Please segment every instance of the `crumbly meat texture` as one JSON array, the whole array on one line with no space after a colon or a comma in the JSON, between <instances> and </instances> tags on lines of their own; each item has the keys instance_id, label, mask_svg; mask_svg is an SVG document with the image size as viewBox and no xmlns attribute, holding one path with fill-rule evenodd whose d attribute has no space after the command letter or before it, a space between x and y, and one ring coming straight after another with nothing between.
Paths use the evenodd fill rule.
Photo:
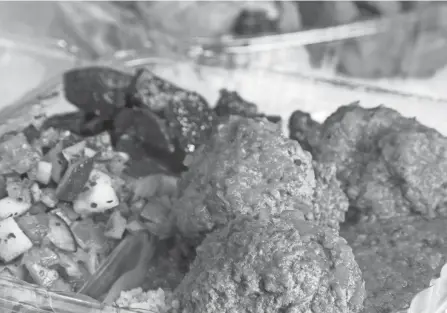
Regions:
<instances>
[{"instance_id":1,"label":"crumbly meat texture","mask_svg":"<svg viewBox=\"0 0 447 313\"><path fill-rule=\"evenodd\" d=\"M254 117L260 115L257 105L253 103L249 102L245 100L236 92L232 92L225 89L221 89L220 92L220 96L215 106L214 110L218 116L238 115L246 117Z\"/></svg>"},{"instance_id":2,"label":"crumbly meat texture","mask_svg":"<svg viewBox=\"0 0 447 313\"><path fill-rule=\"evenodd\" d=\"M289 125L290 137L295 140L299 142L302 148L308 151L312 151L312 146L314 146L313 140L318 139L320 127L321 126L318 122L314 121L309 113L304 112L299 110L293 112L289 119Z\"/></svg>"},{"instance_id":3,"label":"crumbly meat texture","mask_svg":"<svg viewBox=\"0 0 447 313\"><path fill-rule=\"evenodd\" d=\"M447 139L433 129L423 126L414 119L405 118L396 111L382 106L370 109L362 108L356 104L340 108L325 121L316 132L316 127L307 128L291 122L291 133L294 138L301 138L301 142L306 140L315 159L320 162L334 162L337 167L337 176L340 180L352 206L361 217L371 215L382 218L416 213L431 217L438 216L447 216Z\"/></svg>"},{"instance_id":4,"label":"crumbly meat texture","mask_svg":"<svg viewBox=\"0 0 447 313\"><path fill-rule=\"evenodd\" d=\"M286 210L301 210L304 214L312 213L312 202L315 180L310 153L302 150L298 143L284 137L278 126L263 119L253 119L231 116L226 123L221 124L208 142L198 149L187 162L188 170L179 181L179 197L174 204L174 209L177 219L177 225L181 233L187 237L196 237L221 227L239 215L271 218Z\"/></svg>"},{"instance_id":5,"label":"crumbly meat texture","mask_svg":"<svg viewBox=\"0 0 447 313\"><path fill-rule=\"evenodd\" d=\"M341 188L341 185L339 181L336 177L336 167L334 163L320 163L313 161L314 173L315 171L316 184L313 197L313 213L306 216L308 220L312 220L316 223L338 230L340 223L345 221L345 215L349 207L349 201L346 195ZM313 219L311 218L313 214Z\"/></svg>"},{"instance_id":6,"label":"crumbly meat texture","mask_svg":"<svg viewBox=\"0 0 447 313\"><path fill-rule=\"evenodd\" d=\"M271 122L276 123L282 123L281 116L273 115L266 115L259 112L257 105L244 99L236 92L223 89L220 92L220 96L218 100L214 109L215 114L220 117L224 116L235 115L246 117L256 118L260 118L264 117Z\"/></svg>"},{"instance_id":7,"label":"crumbly meat texture","mask_svg":"<svg viewBox=\"0 0 447 313\"><path fill-rule=\"evenodd\" d=\"M415 294L428 287L431 279L438 275L442 266L447 262L447 235L445 231L447 219L443 218L428 220L420 216L403 216L372 222L364 222L348 226L343 225L339 234L346 239L353 250L356 260L361 268L366 285L366 292L365 309L363 313L395 312L408 307Z\"/></svg>"},{"instance_id":8,"label":"crumbly meat texture","mask_svg":"<svg viewBox=\"0 0 447 313\"><path fill-rule=\"evenodd\" d=\"M197 250L197 256L189 271L174 293L176 313L191 313L195 312L208 313L259 313L270 312L293 313L356 313L361 311L364 298L364 282L361 277L361 272L355 261L351 249L343 238L339 237L335 231L299 219L283 218L274 223L258 221L244 217L235 220L222 229L209 235Z\"/></svg>"}]
</instances>

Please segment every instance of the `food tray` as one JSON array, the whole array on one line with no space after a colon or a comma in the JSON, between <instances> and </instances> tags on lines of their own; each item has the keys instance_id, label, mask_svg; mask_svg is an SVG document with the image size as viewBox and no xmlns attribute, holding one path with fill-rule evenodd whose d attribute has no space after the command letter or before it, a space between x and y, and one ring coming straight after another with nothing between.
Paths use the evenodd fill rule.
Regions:
<instances>
[{"instance_id":1,"label":"food tray","mask_svg":"<svg viewBox=\"0 0 447 313\"><path fill-rule=\"evenodd\" d=\"M447 7L444 3L431 3L408 12L386 15L382 18L373 18L340 25L299 31L290 33L241 38L223 38L218 40L209 38L196 38L190 53L199 63L222 66L272 69L288 73L304 73L322 78L334 78L371 84L389 89L429 95L447 96L443 84L447 71L445 53L447 46L446 26L444 17ZM339 64L346 70L337 70Z\"/></svg>"},{"instance_id":2,"label":"food tray","mask_svg":"<svg viewBox=\"0 0 447 313\"><path fill-rule=\"evenodd\" d=\"M15 34L9 34L0 29L0 91L2 94L2 100L0 103L0 109L18 100L24 93L37 87L51 77L71 68L76 65L78 58L76 51L71 51L64 41L60 40L51 40L44 38L29 38Z\"/></svg>"},{"instance_id":3,"label":"food tray","mask_svg":"<svg viewBox=\"0 0 447 313\"><path fill-rule=\"evenodd\" d=\"M317 80L302 76L294 76L267 72L260 70L232 70L196 65L190 62L175 62L141 54L137 52L127 51L107 60L105 59L97 64L109 65L119 69L130 71L139 66L147 66L159 75L184 87L201 93L212 105L217 100L219 89L224 88L237 91L245 98L258 104L262 111L288 118L291 112L297 109L310 112L320 122L341 105L359 101L362 106L371 107L384 104L397 110L405 116L416 117L423 123L437 129L447 136L447 126L444 121L447 111L447 100L404 94L355 84L341 85L335 80ZM48 291L42 288L9 279L1 279L0 284L0 308L9 313L22 312L94 313L131 312L127 310L103 306L93 299ZM0 135L6 132L28 124L35 117L44 112L51 114L75 109L63 99L61 88L61 78L57 77L26 95L17 103L3 110L0 114ZM60 95L47 98L43 96L54 94L58 90Z\"/></svg>"}]
</instances>

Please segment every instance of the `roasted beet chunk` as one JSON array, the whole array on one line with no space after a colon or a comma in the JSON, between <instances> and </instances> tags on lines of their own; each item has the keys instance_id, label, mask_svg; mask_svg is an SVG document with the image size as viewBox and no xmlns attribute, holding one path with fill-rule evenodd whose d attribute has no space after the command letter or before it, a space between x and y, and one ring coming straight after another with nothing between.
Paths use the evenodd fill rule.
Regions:
<instances>
[{"instance_id":1,"label":"roasted beet chunk","mask_svg":"<svg viewBox=\"0 0 447 313\"><path fill-rule=\"evenodd\" d=\"M56 195L59 200L68 201L73 201L81 192L86 183L93 168L93 159L89 158L85 158L80 160L69 167L62 178L56 190Z\"/></svg>"},{"instance_id":2,"label":"roasted beet chunk","mask_svg":"<svg viewBox=\"0 0 447 313\"><path fill-rule=\"evenodd\" d=\"M205 99L196 93L187 91L183 91L176 94L176 95L169 103L164 112L172 135L181 150L187 153L194 151L196 147L206 141L212 131L215 118L214 112L208 105Z\"/></svg>"},{"instance_id":3,"label":"roasted beet chunk","mask_svg":"<svg viewBox=\"0 0 447 313\"><path fill-rule=\"evenodd\" d=\"M43 124L42 129L53 128L63 130L68 130L76 134L80 134L81 132L82 125L85 119L85 113L81 111L72 112L68 113L55 115L48 118Z\"/></svg>"},{"instance_id":4,"label":"roasted beet chunk","mask_svg":"<svg viewBox=\"0 0 447 313\"><path fill-rule=\"evenodd\" d=\"M166 122L145 108L123 108L116 116L114 123L114 127L111 136L113 142L117 150L125 152L129 154L131 159L128 170L137 176L147 173L147 175L160 172L165 172L168 168L176 173L186 169L182 163L185 154L175 149L167 130Z\"/></svg>"},{"instance_id":5,"label":"roasted beet chunk","mask_svg":"<svg viewBox=\"0 0 447 313\"><path fill-rule=\"evenodd\" d=\"M180 150L186 152L193 151L196 145L201 144L208 136L213 124L214 118L214 113L207 103L206 100L197 93L188 91L168 82L145 69L140 69L134 77L128 89L128 106L148 109L162 117L166 118L171 133L171 137L176 141Z\"/></svg>"},{"instance_id":6,"label":"roasted beet chunk","mask_svg":"<svg viewBox=\"0 0 447 313\"><path fill-rule=\"evenodd\" d=\"M223 116L236 115L244 117L248 117L252 118L257 117L266 117L270 121L274 123L278 123L282 121L280 116L267 116L259 112L257 105L248 101L244 99L236 92L232 92L225 89L220 90L220 97L217 102L215 109L215 113L219 116Z\"/></svg>"},{"instance_id":7,"label":"roasted beet chunk","mask_svg":"<svg viewBox=\"0 0 447 313\"><path fill-rule=\"evenodd\" d=\"M183 90L169 82L166 81L146 69L140 69L133 78L128 89L128 106L144 107L148 108L152 111L160 113L166 108L170 100L179 92L184 92Z\"/></svg>"},{"instance_id":8,"label":"roasted beet chunk","mask_svg":"<svg viewBox=\"0 0 447 313\"><path fill-rule=\"evenodd\" d=\"M134 109L135 118L134 119L134 125L136 134L141 141L146 144L153 146L158 149L171 153L174 152L174 147L172 143L167 129L166 122L147 109L143 108L141 109Z\"/></svg>"},{"instance_id":9,"label":"roasted beet chunk","mask_svg":"<svg viewBox=\"0 0 447 313\"><path fill-rule=\"evenodd\" d=\"M129 108L120 109L114 117L112 130L110 133L111 139L113 146L117 145L122 135L129 133L133 126L134 111Z\"/></svg>"},{"instance_id":10,"label":"roasted beet chunk","mask_svg":"<svg viewBox=\"0 0 447 313\"><path fill-rule=\"evenodd\" d=\"M109 131L112 129L113 125L113 121L112 119L104 118L101 116L91 115L87 114L85 117L84 121L81 125L80 132L79 134L83 136L94 136L99 134L105 131Z\"/></svg>"},{"instance_id":11,"label":"roasted beet chunk","mask_svg":"<svg viewBox=\"0 0 447 313\"><path fill-rule=\"evenodd\" d=\"M125 107L126 101L126 92L131 80L131 76L113 69L102 67L90 67L71 70L64 74L63 80L65 95L68 101L75 105L81 110L85 112L93 112L97 115L100 115L106 119L112 116L117 108Z\"/></svg>"},{"instance_id":12,"label":"roasted beet chunk","mask_svg":"<svg viewBox=\"0 0 447 313\"><path fill-rule=\"evenodd\" d=\"M245 117L251 117L259 115L258 108L256 104L249 102L245 100L236 92L232 92L225 89L221 89L220 92L220 97L217 102L215 109L215 111L218 116L239 115Z\"/></svg>"},{"instance_id":13,"label":"roasted beet chunk","mask_svg":"<svg viewBox=\"0 0 447 313\"><path fill-rule=\"evenodd\" d=\"M34 140L38 139L40 135L40 132L33 124L29 125L23 130L23 134L24 134L26 138L29 143L33 143L34 141Z\"/></svg>"},{"instance_id":14,"label":"roasted beet chunk","mask_svg":"<svg viewBox=\"0 0 447 313\"><path fill-rule=\"evenodd\" d=\"M127 162L127 166L125 170L126 174L132 177L142 177L154 174L162 173L181 172L185 170L185 168L181 161L184 159L176 158L174 154L161 154L159 157L156 152L147 148L136 136L134 133L129 133L117 139L116 150L124 152L130 156L130 160Z\"/></svg>"},{"instance_id":15,"label":"roasted beet chunk","mask_svg":"<svg viewBox=\"0 0 447 313\"><path fill-rule=\"evenodd\" d=\"M114 122L114 134L112 137L117 139L125 133L134 134L139 141L144 144L159 150L169 153L173 153L175 149L170 138L165 121L147 109L145 108L124 108L116 116Z\"/></svg>"},{"instance_id":16,"label":"roasted beet chunk","mask_svg":"<svg viewBox=\"0 0 447 313\"><path fill-rule=\"evenodd\" d=\"M91 136L96 135L104 131L110 130L113 124L111 119L105 119L92 113L85 113L81 111L77 111L53 116L47 119L43 125L42 129L47 129L51 127L61 130L67 130L75 134L85 136Z\"/></svg>"}]
</instances>

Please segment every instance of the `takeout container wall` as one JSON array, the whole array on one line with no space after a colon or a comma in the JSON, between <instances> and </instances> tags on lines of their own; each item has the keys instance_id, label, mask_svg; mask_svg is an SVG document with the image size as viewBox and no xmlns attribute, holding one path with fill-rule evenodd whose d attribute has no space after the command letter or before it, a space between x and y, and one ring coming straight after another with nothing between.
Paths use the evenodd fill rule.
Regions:
<instances>
[{"instance_id":1,"label":"takeout container wall","mask_svg":"<svg viewBox=\"0 0 447 313\"><path fill-rule=\"evenodd\" d=\"M0 31L0 93L2 96L0 103L0 109L5 107L16 101L23 96L23 94L37 87L54 75L59 74L68 69L73 67L76 63L76 57L70 54L57 46L56 41L52 42L41 40L33 40L15 35L7 34Z\"/></svg>"},{"instance_id":2,"label":"takeout container wall","mask_svg":"<svg viewBox=\"0 0 447 313\"><path fill-rule=\"evenodd\" d=\"M225 44L220 53L202 53L197 56L198 63L223 67L252 68L276 70L288 73L301 73L328 78L339 78L404 91L416 92L423 94L447 97L447 92L444 87L444 82L447 78L447 5L441 3L428 6L422 6L410 14L394 18L390 16L391 20L385 31L378 34L361 36L357 38L340 40L300 46L292 46L279 49L272 43L270 49L259 51L249 48L234 52L225 49Z\"/></svg>"},{"instance_id":3,"label":"takeout container wall","mask_svg":"<svg viewBox=\"0 0 447 313\"><path fill-rule=\"evenodd\" d=\"M416 117L423 123L436 128L447 135L447 126L443 120L447 113L447 103L419 97L402 95L390 92L383 92L353 86L343 87L336 84L303 76L297 76L252 69L228 69L215 67L199 66L192 62L177 62L155 58L142 52L128 51L108 60L104 59L99 64L108 65L131 72L137 67L146 66L161 76L183 87L201 93L213 106L219 96L219 89L225 88L239 92L247 100L255 102L263 112L282 116L286 127L288 115L297 109L310 112L314 118L321 121L342 105L357 101L363 106L370 107L383 104L396 109L406 116ZM85 299L49 291L32 285L7 279L0 279L0 308L9 313L16 312L39 313L53 312L68 313L118 313L117 309L110 307L102 307L98 302L90 302ZM32 116L44 112L55 113L74 109L64 100L62 92L60 97L48 99L38 104L34 101L20 101L6 111L0 112L0 134L26 124L32 120ZM62 79L58 79L51 88L60 89ZM42 92L48 92L49 85L44 83ZM123 313L133 312L119 309Z\"/></svg>"}]
</instances>

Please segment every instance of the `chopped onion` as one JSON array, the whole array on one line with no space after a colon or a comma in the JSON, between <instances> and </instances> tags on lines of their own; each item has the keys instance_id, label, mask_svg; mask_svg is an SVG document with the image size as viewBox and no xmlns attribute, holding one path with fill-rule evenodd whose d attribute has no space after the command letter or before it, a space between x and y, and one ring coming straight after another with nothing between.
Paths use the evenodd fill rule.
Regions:
<instances>
[{"instance_id":1,"label":"chopped onion","mask_svg":"<svg viewBox=\"0 0 447 313\"><path fill-rule=\"evenodd\" d=\"M0 199L0 220L2 220L6 219L10 217L15 217L23 214L29 210L32 204L24 201L20 201L9 197L5 197L7 198Z\"/></svg>"},{"instance_id":2,"label":"chopped onion","mask_svg":"<svg viewBox=\"0 0 447 313\"><path fill-rule=\"evenodd\" d=\"M114 183L113 182L110 176L103 172L99 170L95 169L93 169L90 174L89 179L87 183L88 186L92 186L96 184L106 184L111 185Z\"/></svg>"},{"instance_id":3,"label":"chopped onion","mask_svg":"<svg viewBox=\"0 0 447 313\"><path fill-rule=\"evenodd\" d=\"M107 175L99 171L92 171L91 177L85 187L83 192L80 193L74 201L73 206L75 212L81 215L88 215L94 213L103 212L119 205L119 200L113 187L111 178Z\"/></svg>"},{"instance_id":4,"label":"chopped onion","mask_svg":"<svg viewBox=\"0 0 447 313\"><path fill-rule=\"evenodd\" d=\"M84 156L90 158L94 157L97 153L96 151L88 147L84 148Z\"/></svg>"},{"instance_id":5,"label":"chopped onion","mask_svg":"<svg viewBox=\"0 0 447 313\"><path fill-rule=\"evenodd\" d=\"M38 202L40 201L42 192L38 184L37 183L33 183L30 189L31 194L33 202Z\"/></svg>"},{"instance_id":6,"label":"chopped onion","mask_svg":"<svg viewBox=\"0 0 447 313\"><path fill-rule=\"evenodd\" d=\"M55 190L51 188L46 188L42 190L40 201L49 208L55 208L58 202L58 201Z\"/></svg>"},{"instance_id":7,"label":"chopped onion","mask_svg":"<svg viewBox=\"0 0 447 313\"><path fill-rule=\"evenodd\" d=\"M16 222L13 218L8 218L0 221L0 257L6 264L30 249L31 249L33 245L29 238L25 235Z\"/></svg>"},{"instance_id":8,"label":"chopped onion","mask_svg":"<svg viewBox=\"0 0 447 313\"><path fill-rule=\"evenodd\" d=\"M131 232L137 232L142 231L147 229L143 222L139 221L141 220L134 219L136 220L129 221L126 226L126 229Z\"/></svg>"},{"instance_id":9,"label":"chopped onion","mask_svg":"<svg viewBox=\"0 0 447 313\"><path fill-rule=\"evenodd\" d=\"M52 286L59 278L59 273L55 270L49 269L42 266L36 263L27 263L25 265L30 275L34 281L36 283L40 285L41 286L48 288Z\"/></svg>"},{"instance_id":10,"label":"chopped onion","mask_svg":"<svg viewBox=\"0 0 447 313\"><path fill-rule=\"evenodd\" d=\"M37 169L36 178L37 181L44 185L46 185L50 182L52 170L52 163L44 161L39 161L37 165Z\"/></svg>"},{"instance_id":11,"label":"chopped onion","mask_svg":"<svg viewBox=\"0 0 447 313\"><path fill-rule=\"evenodd\" d=\"M70 165L60 181L58 186L56 190L56 194L58 199L69 202L73 201L82 191L88 180L93 169L94 161L91 157L86 159L81 159Z\"/></svg>"}]
</instances>

